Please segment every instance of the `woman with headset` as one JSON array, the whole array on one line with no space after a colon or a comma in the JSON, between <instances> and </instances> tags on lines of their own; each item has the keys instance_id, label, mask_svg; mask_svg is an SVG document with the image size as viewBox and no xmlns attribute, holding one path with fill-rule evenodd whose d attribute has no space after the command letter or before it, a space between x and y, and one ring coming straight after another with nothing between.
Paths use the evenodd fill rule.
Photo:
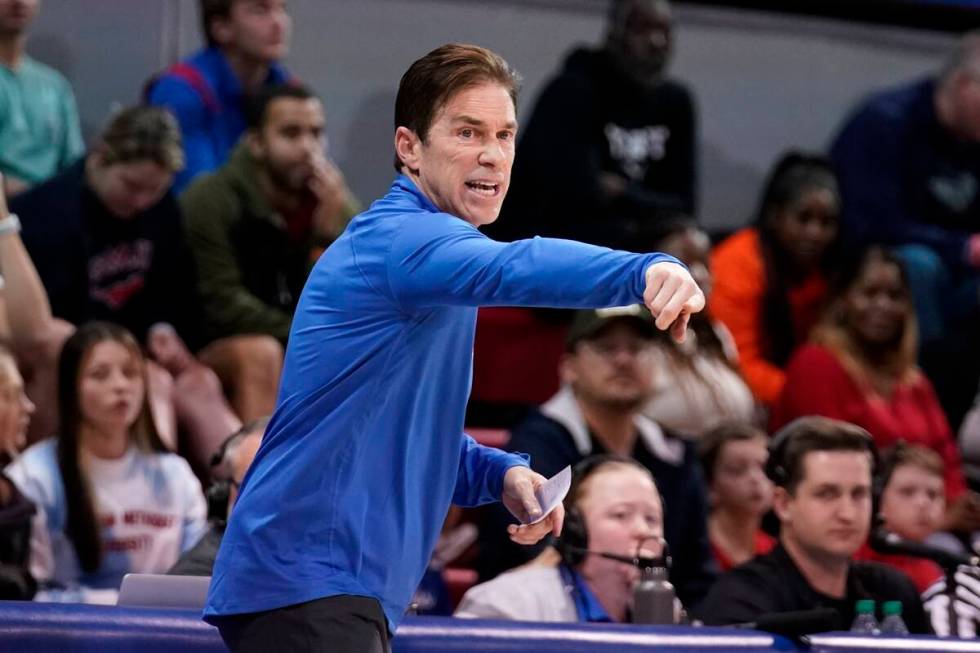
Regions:
<instances>
[{"instance_id":1,"label":"woman with headset","mask_svg":"<svg viewBox=\"0 0 980 653\"><path fill-rule=\"evenodd\" d=\"M628 561L637 556L654 557L662 554L663 511L660 497L650 471L632 459L617 454L588 457L575 467L571 489L565 499L566 517L561 538L535 560L470 589L463 598L454 616L468 618L486 618L554 622L627 622L629 618L634 586L639 579L640 569Z\"/></svg>"}]
</instances>

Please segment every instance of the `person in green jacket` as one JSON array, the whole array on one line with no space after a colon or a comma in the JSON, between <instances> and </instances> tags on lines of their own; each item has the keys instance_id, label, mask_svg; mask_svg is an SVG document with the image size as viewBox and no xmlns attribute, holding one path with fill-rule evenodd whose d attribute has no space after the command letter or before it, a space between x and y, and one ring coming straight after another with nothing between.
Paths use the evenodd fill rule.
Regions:
<instances>
[{"instance_id":1,"label":"person in green jacket","mask_svg":"<svg viewBox=\"0 0 980 653\"><path fill-rule=\"evenodd\" d=\"M244 334L270 335L285 344L295 305L312 264L327 245L337 238L360 207L334 163L326 155L325 118L322 102L306 87L293 83L266 88L254 97L246 110L247 130L226 164L213 173L197 178L180 197L188 242L196 263L200 293L204 307L204 331L208 341ZM207 362L229 387L243 372L234 366L235 355L221 347L206 348ZM261 374L274 387L279 377L279 367ZM254 406L264 402L243 399L242 403ZM271 413L271 402L264 410Z\"/></svg>"}]
</instances>

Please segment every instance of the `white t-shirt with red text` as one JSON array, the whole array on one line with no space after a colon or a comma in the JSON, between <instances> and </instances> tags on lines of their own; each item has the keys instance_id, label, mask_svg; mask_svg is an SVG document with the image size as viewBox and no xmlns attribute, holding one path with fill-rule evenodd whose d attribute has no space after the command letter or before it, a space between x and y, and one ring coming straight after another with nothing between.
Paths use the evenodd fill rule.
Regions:
<instances>
[{"instance_id":1,"label":"white t-shirt with red text","mask_svg":"<svg viewBox=\"0 0 980 653\"><path fill-rule=\"evenodd\" d=\"M146 453L133 446L119 459L101 459L82 451L81 462L89 481L97 518L100 524L103 553L102 563L93 573L81 570L73 544L65 532L67 513L64 487L57 461L57 439L50 439L31 446L6 468L7 475L39 508L32 535L31 571L41 583L68 588L117 589L125 573L165 573L182 553L192 547L206 530L206 505L200 484L184 458L168 453Z\"/></svg>"}]
</instances>

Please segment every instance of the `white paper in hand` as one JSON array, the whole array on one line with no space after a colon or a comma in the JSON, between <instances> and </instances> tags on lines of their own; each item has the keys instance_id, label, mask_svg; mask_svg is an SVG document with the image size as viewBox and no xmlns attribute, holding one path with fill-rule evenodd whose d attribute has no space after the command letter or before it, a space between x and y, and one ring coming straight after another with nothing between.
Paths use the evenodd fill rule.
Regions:
<instances>
[{"instance_id":1,"label":"white paper in hand","mask_svg":"<svg viewBox=\"0 0 980 653\"><path fill-rule=\"evenodd\" d=\"M527 523L533 524L543 520L555 508L563 501L570 488L572 474L570 465L566 467L549 479L536 490L535 494L542 511L541 515L535 520Z\"/></svg>"}]
</instances>

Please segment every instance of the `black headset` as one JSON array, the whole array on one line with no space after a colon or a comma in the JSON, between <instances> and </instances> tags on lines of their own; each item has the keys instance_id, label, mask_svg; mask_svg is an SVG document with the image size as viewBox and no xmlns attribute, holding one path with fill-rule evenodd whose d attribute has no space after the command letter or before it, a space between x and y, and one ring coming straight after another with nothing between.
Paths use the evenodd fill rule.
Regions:
<instances>
[{"instance_id":1,"label":"black headset","mask_svg":"<svg viewBox=\"0 0 980 653\"><path fill-rule=\"evenodd\" d=\"M879 453L872 437L865 429L852 424L817 416L807 416L795 419L774 434L768 446L768 457L764 470L767 477L778 487L786 487L790 480L785 458L789 444L794 438L810 431L817 426L829 426L835 423L845 425L849 431L860 435L864 447L871 456L872 462L872 480L877 478L876 472L879 466Z\"/></svg>"},{"instance_id":2,"label":"black headset","mask_svg":"<svg viewBox=\"0 0 980 653\"><path fill-rule=\"evenodd\" d=\"M265 428L269 420L268 416L249 421L227 437L212 456L209 463L210 475L213 480L206 491L207 511L208 520L225 521L230 507L230 495L232 484L237 485L233 478L215 478L220 472L220 467L224 464L229 448L239 440L261 428Z\"/></svg>"}]
</instances>

